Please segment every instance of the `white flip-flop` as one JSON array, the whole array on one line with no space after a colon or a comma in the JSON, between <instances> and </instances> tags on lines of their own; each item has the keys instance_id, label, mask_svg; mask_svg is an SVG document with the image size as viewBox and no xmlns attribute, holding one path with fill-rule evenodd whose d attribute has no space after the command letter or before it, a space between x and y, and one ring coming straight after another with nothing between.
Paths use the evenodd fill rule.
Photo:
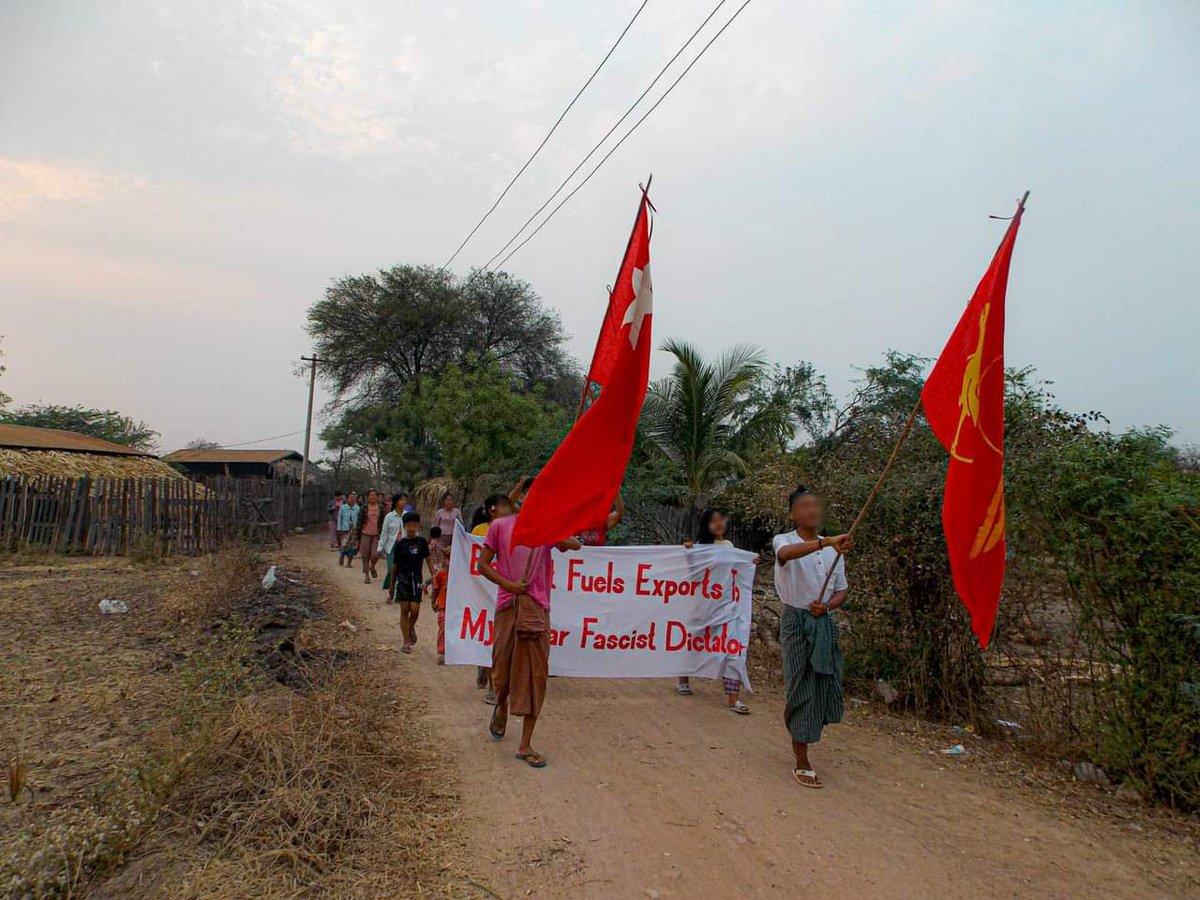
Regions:
<instances>
[{"instance_id":1,"label":"white flip-flop","mask_svg":"<svg viewBox=\"0 0 1200 900\"><path fill-rule=\"evenodd\" d=\"M823 783L819 779L814 770L808 769L793 769L793 775L799 785L814 789L820 789L824 787ZM805 778L812 779L811 781L804 780Z\"/></svg>"}]
</instances>

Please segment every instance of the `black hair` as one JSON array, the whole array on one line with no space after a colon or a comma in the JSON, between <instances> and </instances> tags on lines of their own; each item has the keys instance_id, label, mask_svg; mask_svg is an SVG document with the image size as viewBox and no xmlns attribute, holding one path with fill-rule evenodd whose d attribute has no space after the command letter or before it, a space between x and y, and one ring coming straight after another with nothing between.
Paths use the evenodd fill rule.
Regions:
<instances>
[{"instance_id":1,"label":"black hair","mask_svg":"<svg viewBox=\"0 0 1200 900\"><path fill-rule=\"evenodd\" d=\"M529 476L523 481L522 490L527 493L533 486L535 480L535 476Z\"/></svg>"},{"instance_id":2,"label":"black hair","mask_svg":"<svg viewBox=\"0 0 1200 900\"><path fill-rule=\"evenodd\" d=\"M805 485L800 484L790 493L788 500L788 508L790 509L798 499L803 496L813 494Z\"/></svg>"},{"instance_id":3,"label":"black hair","mask_svg":"<svg viewBox=\"0 0 1200 900\"><path fill-rule=\"evenodd\" d=\"M403 499L405 499L405 495L402 493L396 493L392 495L389 509L394 512L398 503Z\"/></svg>"},{"instance_id":4,"label":"black hair","mask_svg":"<svg viewBox=\"0 0 1200 900\"><path fill-rule=\"evenodd\" d=\"M479 526L488 523L488 515L485 506L479 506L472 515L470 528L473 530Z\"/></svg>"},{"instance_id":5,"label":"black hair","mask_svg":"<svg viewBox=\"0 0 1200 900\"><path fill-rule=\"evenodd\" d=\"M432 539L439 539L442 535L442 529L438 526L432 526L429 531L429 537Z\"/></svg>"},{"instance_id":6,"label":"black hair","mask_svg":"<svg viewBox=\"0 0 1200 900\"><path fill-rule=\"evenodd\" d=\"M418 512L406 512L402 517L402 524L406 525L410 523L421 523L421 518Z\"/></svg>"},{"instance_id":7,"label":"black hair","mask_svg":"<svg viewBox=\"0 0 1200 900\"><path fill-rule=\"evenodd\" d=\"M444 502L448 498L453 496L453 493L447 489L442 495L439 502Z\"/></svg>"},{"instance_id":8,"label":"black hair","mask_svg":"<svg viewBox=\"0 0 1200 900\"><path fill-rule=\"evenodd\" d=\"M710 524L715 515L719 515L728 518L728 514L725 510L714 507L706 507L701 513L699 519L698 531L695 543L700 544L713 544L714 538L710 530Z\"/></svg>"},{"instance_id":9,"label":"black hair","mask_svg":"<svg viewBox=\"0 0 1200 900\"><path fill-rule=\"evenodd\" d=\"M508 499L507 495L496 493L486 497L483 504L483 508L488 521L490 521L493 510L502 502Z\"/></svg>"},{"instance_id":10,"label":"black hair","mask_svg":"<svg viewBox=\"0 0 1200 900\"><path fill-rule=\"evenodd\" d=\"M337 490L334 495L336 497L345 495L345 492L342 490Z\"/></svg>"}]
</instances>

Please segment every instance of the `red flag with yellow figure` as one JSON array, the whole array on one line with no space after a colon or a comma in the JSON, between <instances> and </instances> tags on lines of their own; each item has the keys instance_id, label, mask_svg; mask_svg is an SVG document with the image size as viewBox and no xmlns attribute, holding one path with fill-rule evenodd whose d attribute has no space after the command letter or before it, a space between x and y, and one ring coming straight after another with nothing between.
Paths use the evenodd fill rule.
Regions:
<instances>
[{"instance_id":1,"label":"red flag with yellow figure","mask_svg":"<svg viewBox=\"0 0 1200 900\"><path fill-rule=\"evenodd\" d=\"M985 650L990 640L997 613L1005 569L1004 440L1004 352L1005 297L1011 257L1024 206L1023 198L997 251L923 388L922 399L929 425L950 456L945 486L942 520L955 587L971 618L972 628Z\"/></svg>"}]
</instances>

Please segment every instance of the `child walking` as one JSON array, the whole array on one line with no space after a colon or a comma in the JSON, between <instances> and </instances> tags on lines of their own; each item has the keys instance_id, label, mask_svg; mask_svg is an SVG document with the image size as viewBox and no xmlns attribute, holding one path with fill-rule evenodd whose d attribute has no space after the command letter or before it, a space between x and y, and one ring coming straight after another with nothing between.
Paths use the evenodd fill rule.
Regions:
<instances>
[{"instance_id":1,"label":"child walking","mask_svg":"<svg viewBox=\"0 0 1200 900\"><path fill-rule=\"evenodd\" d=\"M776 590L784 605L781 621L782 664L786 690L785 721L791 737L795 763L792 775L801 786L820 789L824 786L809 761L808 745L819 741L824 726L842 721L844 710L842 677L843 661L837 642L837 630L828 613L845 603L848 591L844 565L838 566L832 577L826 578L838 555L850 552L854 539L846 533L828 538L820 534L825 510L820 499L801 485L789 496L789 515L795 530L774 536Z\"/></svg>"},{"instance_id":2,"label":"child walking","mask_svg":"<svg viewBox=\"0 0 1200 900\"><path fill-rule=\"evenodd\" d=\"M417 641L416 624L420 614L421 600L425 586L422 577L422 568L427 568L430 552L428 542L419 535L420 515L412 511L403 515L404 536L397 540L393 550L392 593L395 600L400 606L402 636L404 641L400 651L411 654L412 647Z\"/></svg>"},{"instance_id":3,"label":"child walking","mask_svg":"<svg viewBox=\"0 0 1200 900\"><path fill-rule=\"evenodd\" d=\"M437 660L439 665L445 665L445 629L449 554L443 554L434 566L434 573L432 583L433 603L436 611L438 627L437 636ZM452 532L447 541L452 541Z\"/></svg>"},{"instance_id":4,"label":"child walking","mask_svg":"<svg viewBox=\"0 0 1200 900\"><path fill-rule=\"evenodd\" d=\"M734 546L732 541L727 539L729 516L725 511L708 506L701 514L696 540L684 542L684 546L690 548L698 544L705 545ZM740 698L742 685L740 677L736 671L727 669L722 678L728 710L744 716L750 713L750 709ZM683 695L693 695L689 677L679 677L676 687L677 692ZM757 565L759 557L755 556L753 564Z\"/></svg>"}]
</instances>

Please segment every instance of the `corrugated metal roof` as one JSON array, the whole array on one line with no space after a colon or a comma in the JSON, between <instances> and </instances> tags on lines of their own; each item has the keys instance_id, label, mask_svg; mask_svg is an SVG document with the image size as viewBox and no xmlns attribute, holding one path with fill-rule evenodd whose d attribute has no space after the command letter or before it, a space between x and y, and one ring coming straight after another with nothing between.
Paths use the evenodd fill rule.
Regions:
<instances>
[{"instance_id":1,"label":"corrugated metal roof","mask_svg":"<svg viewBox=\"0 0 1200 900\"><path fill-rule=\"evenodd\" d=\"M35 450L53 450L134 456L154 456L151 453L90 436L63 430L6 424L0 424L0 447L4 447Z\"/></svg>"},{"instance_id":2,"label":"corrugated metal roof","mask_svg":"<svg viewBox=\"0 0 1200 900\"><path fill-rule=\"evenodd\" d=\"M273 464L285 459L302 460L302 455L296 451L286 450L228 449L183 449L171 453L162 458L171 463L215 463L219 464L258 463Z\"/></svg>"}]
</instances>

